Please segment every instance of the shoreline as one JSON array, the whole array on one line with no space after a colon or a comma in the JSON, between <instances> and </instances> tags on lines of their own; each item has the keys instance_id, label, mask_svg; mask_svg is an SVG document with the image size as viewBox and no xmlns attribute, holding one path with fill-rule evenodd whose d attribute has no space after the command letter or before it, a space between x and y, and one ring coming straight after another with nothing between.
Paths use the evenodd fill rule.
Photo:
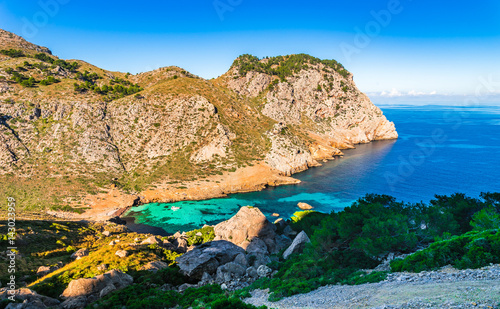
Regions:
<instances>
[{"instance_id":1,"label":"shoreline","mask_svg":"<svg viewBox=\"0 0 500 309\"><path fill-rule=\"evenodd\" d=\"M56 219L77 220L84 220L96 222L108 220L115 217L121 217L132 207L152 203L171 203L183 201L198 201L226 197L230 194L244 193L261 191L267 188L287 185L298 184L302 181L292 177L284 175L277 170L272 168L263 161L259 161L253 165L239 169L234 172L225 172L221 175L213 175L206 178L186 182L174 183L169 179L165 179L161 182L153 184L150 188L135 194L130 194L120 191L117 187L112 187L105 193L100 193L96 195L88 195L85 199L88 208L84 213L80 214L70 212L50 211L46 213ZM342 158L344 154L340 151L333 155L327 156L323 153L319 156L315 156L316 164L310 165L297 170L296 174L314 167L322 166L321 162L326 162ZM341 149L356 149L353 145L348 146ZM368 142L368 144L379 140L378 139Z\"/></svg>"}]
</instances>

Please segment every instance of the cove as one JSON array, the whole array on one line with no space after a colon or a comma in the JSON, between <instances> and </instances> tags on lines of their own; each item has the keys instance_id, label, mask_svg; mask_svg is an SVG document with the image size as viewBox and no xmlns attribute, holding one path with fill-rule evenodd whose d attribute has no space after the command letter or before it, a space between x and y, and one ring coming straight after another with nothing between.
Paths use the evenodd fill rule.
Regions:
<instances>
[{"instance_id":1,"label":"cove","mask_svg":"<svg viewBox=\"0 0 500 309\"><path fill-rule=\"evenodd\" d=\"M320 167L313 168L292 176L302 181L301 184L269 188L263 191L229 195L230 197L200 201L187 201L164 204L154 203L132 207L124 217L130 229L140 232L158 232L171 233L199 228L206 224L212 225L228 219L236 213L240 207L248 205L258 207L272 221L278 218L271 215L278 212L280 218L288 219L298 210L297 202L305 202L313 206L315 210L323 212L338 211L352 204L356 199L369 193L386 194L406 202L427 202L433 198L435 194L447 195L457 192L462 192L477 198L481 192L500 191L500 167L497 156L500 152L500 108L492 106L468 107L436 106L411 107L403 106L382 108L388 119L395 122L400 138L396 140L384 141L377 141L367 144L356 145L356 149L344 150L345 156L325 163ZM433 138L437 131L440 138Z\"/></svg>"}]
</instances>

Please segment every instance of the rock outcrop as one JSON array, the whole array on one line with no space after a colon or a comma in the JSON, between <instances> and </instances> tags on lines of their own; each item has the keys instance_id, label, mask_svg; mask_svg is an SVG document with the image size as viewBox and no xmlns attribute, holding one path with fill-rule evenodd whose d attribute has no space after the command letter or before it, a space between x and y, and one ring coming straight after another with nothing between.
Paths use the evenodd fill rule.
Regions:
<instances>
[{"instance_id":1,"label":"rock outcrop","mask_svg":"<svg viewBox=\"0 0 500 309\"><path fill-rule=\"evenodd\" d=\"M250 243L255 238L265 239L268 238L274 238L276 227L271 223L267 219L257 207L246 206L241 208L235 216L228 220L217 224L214 228L215 240L225 240L233 243L246 249Z\"/></svg>"},{"instance_id":2,"label":"rock outcrop","mask_svg":"<svg viewBox=\"0 0 500 309\"><path fill-rule=\"evenodd\" d=\"M301 231L295 238L292 243L285 251L283 254L283 258L286 259L291 255L294 253L301 253L307 243L310 243L310 239L304 231Z\"/></svg>"},{"instance_id":3,"label":"rock outcrop","mask_svg":"<svg viewBox=\"0 0 500 309\"><path fill-rule=\"evenodd\" d=\"M118 270L112 270L110 271L92 278L84 278L71 281L68 286L61 295L65 300L61 305L65 308L69 309L76 308L80 308L91 302L103 297L111 292L115 290L121 289L133 283L133 277Z\"/></svg>"},{"instance_id":4,"label":"rock outcrop","mask_svg":"<svg viewBox=\"0 0 500 309\"><path fill-rule=\"evenodd\" d=\"M236 256L245 252L242 248L235 245L234 244L224 240L217 241L214 241L203 244L176 259L182 273L190 277L201 280L204 273L213 274L217 271L218 267L234 260Z\"/></svg>"}]
</instances>

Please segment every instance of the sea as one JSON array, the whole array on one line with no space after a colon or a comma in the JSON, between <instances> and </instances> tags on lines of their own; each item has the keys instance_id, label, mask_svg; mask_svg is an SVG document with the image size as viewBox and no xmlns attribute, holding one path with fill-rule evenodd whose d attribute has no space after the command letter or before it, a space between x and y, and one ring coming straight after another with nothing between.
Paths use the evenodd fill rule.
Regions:
<instances>
[{"instance_id":1,"label":"sea","mask_svg":"<svg viewBox=\"0 0 500 309\"><path fill-rule=\"evenodd\" d=\"M288 219L298 210L298 202L308 203L317 211L328 213L341 210L368 193L392 195L398 200L411 203L422 202L427 203L437 195L448 195L458 192L477 198L481 192L500 192L500 106L470 106L466 107L429 105L425 106L391 106L381 107L387 118L395 123L399 136L397 140L378 141L357 145L355 149L344 150L344 156L292 176L300 180L301 184L274 187L258 192L234 194L227 197L200 201L186 201L174 203L153 203L133 207L124 216L130 229L139 232L158 233L164 235L196 229L206 225L213 225L230 218L243 206L257 206L272 222L278 218Z\"/></svg>"}]
</instances>

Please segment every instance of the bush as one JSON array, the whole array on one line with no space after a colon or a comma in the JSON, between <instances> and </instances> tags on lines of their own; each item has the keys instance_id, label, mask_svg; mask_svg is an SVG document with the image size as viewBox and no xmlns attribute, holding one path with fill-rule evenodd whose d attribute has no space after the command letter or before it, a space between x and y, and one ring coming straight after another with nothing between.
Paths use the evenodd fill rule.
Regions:
<instances>
[{"instance_id":1,"label":"bush","mask_svg":"<svg viewBox=\"0 0 500 309\"><path fill-rule=\"evenodd\" d=\"M448 240L439 241L432 244L427 248L417 252L403 259L396 259L390 263L392 271L403 271L418 272L428 270L433 270L450 264L459 269L473 268L477 268L485 266L491 263L500 263L500 230L487 230L489 231L477 232L473 231L460 236L455 236Z\"/></svg>"},{"instance_id":2,"label":"bush","mask_svg":"<svg viewBox=\"0 0 500 309\"><path fill-rule=\"evenodd\" d=\"M0 53L8 56L13 58L24 57L25 57L25 55L23 51L14 49L11 49L7 50L0 50Z\"/></svg>"}]
</instances>

